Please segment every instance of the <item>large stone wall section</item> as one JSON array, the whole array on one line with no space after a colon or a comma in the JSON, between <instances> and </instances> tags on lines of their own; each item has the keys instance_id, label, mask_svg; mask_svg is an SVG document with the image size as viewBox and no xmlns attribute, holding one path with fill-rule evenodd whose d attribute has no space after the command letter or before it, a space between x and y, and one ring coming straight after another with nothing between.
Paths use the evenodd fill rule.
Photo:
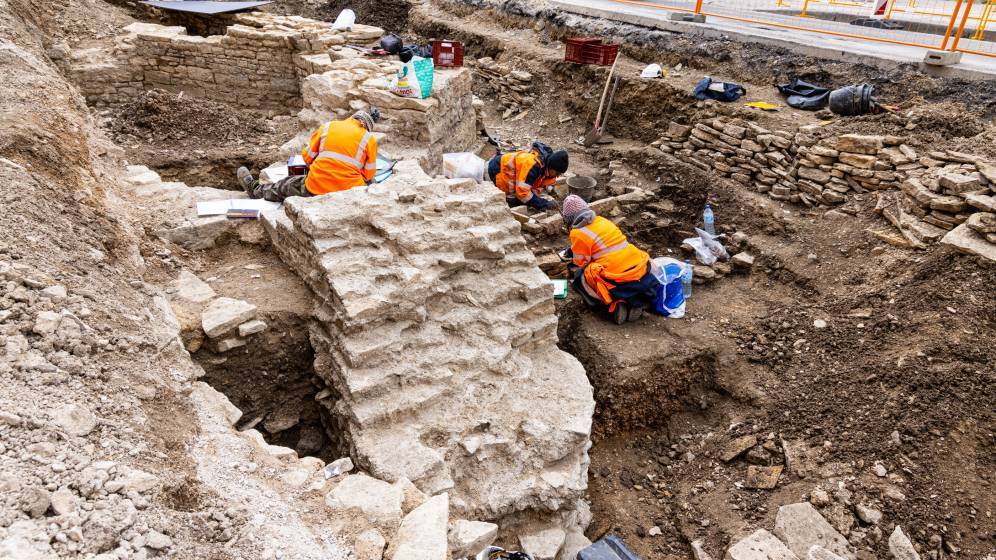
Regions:
<instances>
[{"instance_id":1,"label":"large stone wall section","mask_svg":"<svg viewBox=\"0 0 996 560\"><path fill-rule=\"evenodd\" d=\"M587 482L589 436L594 405L591 388L579 361L556 347L556 324L549 281L537 266L498 190L464 180L429 179L412 160L399 163L395 177L374 189L356 189L320 197L288 199L283 210L266 215L265 224L281 257L304 278L318 296L318 325L311 334L316 351L316 371L335 388L339 398L331 409L341 420L356 459L374 475L392 482L406 477L430 495L449 490L454 508L470 518L498 520L513 515L557 517L562 524L578 506Z\"/></svg>"}]
</instances>

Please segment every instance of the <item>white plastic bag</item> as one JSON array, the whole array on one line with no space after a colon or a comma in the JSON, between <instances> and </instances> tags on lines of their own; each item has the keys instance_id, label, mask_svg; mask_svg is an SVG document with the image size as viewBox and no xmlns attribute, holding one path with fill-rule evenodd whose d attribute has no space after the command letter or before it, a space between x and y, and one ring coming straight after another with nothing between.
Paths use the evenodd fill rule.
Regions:
<instances>
[{"instance_id":1,"label":"white plastic bag","mask_svg":"<svg viewBox=\"0 0 996 560\"><path fill-rule=\"evenodd\" d=\"M446 178L467 178L472 179L479 183L484 182L484 174L486 162L475 154L468 152L460 152L443 154L443 173Z\"/></svg>"},{"instance_id":2,"label":"white plastic bag","mask_svg":"<svg viewBox=\"0 0 996 560\"><path fill-rule=\"evenodd\" d=\"M686 306L686 301L682 291L682 278L685 273L686 265L678 260L668 257L656 257L651 262L651 271L657 279L660 284L657 290L654 306L656 312L669 318L677 319L684 317Z\"/></svg>"},{"instance_id":3,"label":"white plastic bag","mask_svg":"<svg viewBox=\"0 0 996 560\"><path fill-rule=\"evenodd\" d=\"M710 266L718 260L729 260L729 255L723 245L716 240L716 236L711 235L707 232L698 228L694 228L699 237L688 238L682 241L693 247L698 261L704 265Z\"/></svg>"},{"instance_id":4,"label":"white plastic bag","mask_svg":"<svg viewBox=\"0 0 996 560\"><path fill-rule=\"evenodd\" d=\"M424 99L431 96L434 77L434 67L432 59L415 57L401 67L392 81L389 90L397 96Z\"/></svg>"},{"instance_id":5,"label":"white plastic bag","mask_svg":"<svg viewBox=\"0 0 996 560\"><path fill-rule=\"evenodd\" d=\"M350 9L344 9L339 14L332 26L333 30L341 31L343 30L350 31L355 23L356 17L354 11Z\"/></svg>"}]
</instances>

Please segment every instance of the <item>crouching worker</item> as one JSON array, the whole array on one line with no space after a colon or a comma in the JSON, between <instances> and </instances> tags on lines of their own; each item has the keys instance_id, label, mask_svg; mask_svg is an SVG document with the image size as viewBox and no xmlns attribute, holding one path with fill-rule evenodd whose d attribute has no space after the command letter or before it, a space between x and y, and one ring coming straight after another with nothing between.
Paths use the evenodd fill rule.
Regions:
<instances>
[{"instance_id":1,"label":"crouching worker","mask_svg":"<svg viewBox=\"0 0 996 560\"><path fill-rule=\"evenodd\" d=\"M602 309L609 313L618 325L641 317L644 306L653 306L659 282L651 272L650 258L647 253L630 244L616 225L607 219L596 215L586 202L576 195L569 195L562 204L561 213L570 230L571 247L566 253L573 263L573 285L590 307Z\"/></svg>"},{"instance_id":2,"label":"crouching worker","mask_svg":"<svg viewBox=\"0 0 996 560\"><path fill-rule=\"evenodd\" d=\"M505 193L510 206L522 204L538 210L548 210L558 207L555 201L540 196L543 191L555 184L557 178L568 170L569 154L563 150L554 152L548 145L535 141L529 150L498 154L489 161L487 170L488 178Z\"/></svg>"},{"instance_id":3,"label":"crouching worker","mask_svg":"<svg viewBox=\"0 0 996 560\"><path fill-rule=\"evenodd\" d=\"M365 186L371 183L375 177L378 147L372 131L379 114L375 108L372 115L362 111L345 120L328 122L317 129L312 135L308 144L302 151L302 156L308 167L307 173L303 175L290 175L273 183L261 183L253 177L247 168L241 166L237 172L239 183L251 198L280 202L291 196L315 196Z\"/></svg>"}]
</instances>

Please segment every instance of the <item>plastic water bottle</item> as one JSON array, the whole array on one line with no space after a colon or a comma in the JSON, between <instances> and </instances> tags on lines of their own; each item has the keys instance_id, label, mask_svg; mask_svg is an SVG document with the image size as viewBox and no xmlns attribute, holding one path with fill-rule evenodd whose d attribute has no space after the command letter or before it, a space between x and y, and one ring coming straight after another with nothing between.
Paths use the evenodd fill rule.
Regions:
<instances>
[{"instance_id":1,"label":"plastic water bottle","mask_svg":"<svg viewBox=\"0 0 996 560\"><path fill-rule=\"evenodd\" d=\"M715 236L716 235L714 219L714 215L710 204L707 203L704 210L703 214L704 230L711 235Z\"/></svg>"},{"instance_id":2,"label":"plastic water bottle","mask_svg":"<svg viewBox=\"0 0 996 560\"><path fill-rule=\"evenodd\" d=\"M687 258L685 261L685 270L684 270L681 278L682 284L682 294L685 299L689 299L692 293L693 270L691 261Z\"/></svg>"}]
</instances>

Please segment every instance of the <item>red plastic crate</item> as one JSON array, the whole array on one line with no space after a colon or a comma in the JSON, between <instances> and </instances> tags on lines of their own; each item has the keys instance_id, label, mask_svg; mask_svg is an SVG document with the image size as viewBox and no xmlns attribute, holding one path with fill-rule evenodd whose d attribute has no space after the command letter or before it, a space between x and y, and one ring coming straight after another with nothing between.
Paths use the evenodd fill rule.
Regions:
<instances>
[{"instance_id":1,"label":"red plastic crate","mask_svg":"<svg viewBox=\"0 0 996 560\"><path fill-rule=\"evenodd\" d=\"M602 39L589 37L569 39L566 44L565 55L565 61L582 64L612 65L618 53L619 45L615 45L602 43Z\"/></svg>"},{"instance_id":2,"label":"red plastic crate","mask_svg":"<svg viewBox=\"0 0 996 560\"><path fill-rule=\"evenodd\" d=\"M433 57L433 62L435 66L444 67L458 67L463 66L464 52L464 48L461 42L446 40L434 40L431 42Z\"/></svg>"},{"instance_id":3,"label":"red plastic crate","mask_svg":"<svg viewBox=\"0 0 996 560\"><path fill-rule=\"evenodd\" d=\"M584 51L586 46L592 44L600 44L602 39L590 37L578 37L569 39L566 44L565 55L565 61L581 64L586 64L590 63L585 60Z\"/></svg>"}]
</instances>

